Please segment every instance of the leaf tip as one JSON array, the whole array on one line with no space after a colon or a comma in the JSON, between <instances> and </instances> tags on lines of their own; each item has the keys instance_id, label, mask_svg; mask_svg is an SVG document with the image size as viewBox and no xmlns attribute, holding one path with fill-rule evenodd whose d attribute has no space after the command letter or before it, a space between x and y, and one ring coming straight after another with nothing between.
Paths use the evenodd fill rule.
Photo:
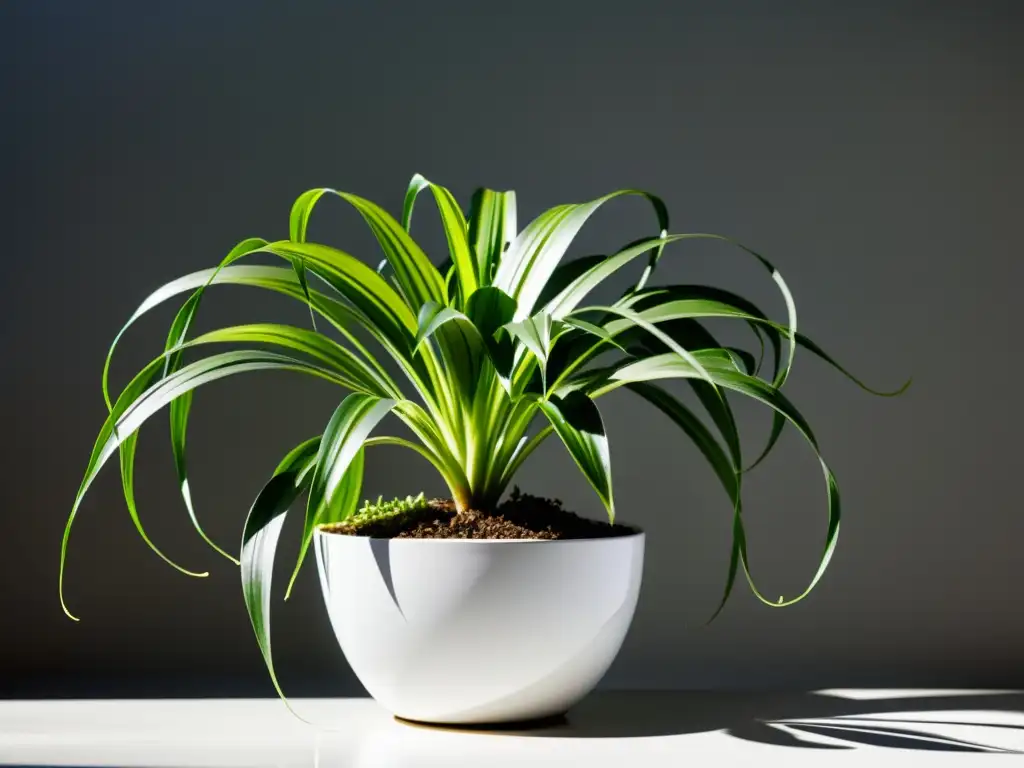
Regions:
<instances>
[{"instance_id":1,"label":"leaf tip","mask_svg":"<svg viewBox=\"0 0 1024 768\"><path fill-rule=\"evenodd\" d=\"M913 381L913 377L912 376L907 379L905 383L896 390L892 392L888 393L881 393L885 396L890 397L895 397L901 395L907 391L910 387Z\"/></svg>"},{"instance_id":2,"label":"leaf tip","mask_svg":"<svg viewBox=\"0 0 1024 768\"><path fill-rule=\"evenodd\" d=\"M65 615L70 619L75 622L80 622L80 618L72 614L69 610L62 595L60 599L62 609Z\"/></svg>"},{"instance_id":3,"label":"leaf tip","mask_svg":"<svg viewBox=\"0 0 1024 768\"><path fill-rule=\"evenodd\" d=\"M283 600L288 601L290 597L298 575L299 569L303 561L300 559L296 566L295 570L294 570L286 588Z\"/></svg>"}]
</instances>

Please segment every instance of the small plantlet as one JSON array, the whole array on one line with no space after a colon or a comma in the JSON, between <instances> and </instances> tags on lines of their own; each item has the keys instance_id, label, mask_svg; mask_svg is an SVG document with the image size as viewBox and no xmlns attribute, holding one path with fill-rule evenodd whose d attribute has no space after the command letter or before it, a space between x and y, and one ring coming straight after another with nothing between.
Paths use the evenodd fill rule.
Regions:
<instances>
[{"instance_id":1,"label":"small plantlet","mask_svg":"<svg viewBox=\"0 0 1024 768\"><path fill-rule=\"evenodd\" d=\"M383 497L378 497L377 503L364 502L363 506L355 512L353 516L346 521L354 526L362 523L382 520L387 518L403 516L423 509L429 504L422 492L415 497L407 496L403 499L396 498L390 501L383 501Z\"/></svg>"},{"instance_id":2,"label":"small plantlet","mask_svg":"<svg viewBox=\"0 0 1024 768\"><path fill-rule=\"evenodd\" d=\"M725 603L741 570L755 595L768 606L791 605L806 596L820 579L834 551L840 528L840 492L808 422L782 393L799 346L856 380L797 328L796 306L784 279L769 260L724 236L696 233L670 234L667 208L658 197L635 190L618 191L589 202L555 206L519 230L514 192L477 190L465 214L448 190L417 175L410 182L399 220L365 198L323 187L301 194L291 210L287 240L241 240L217 266L173 280L146 298L115 338L103 368L102 389L109 413L100 431L65 528L61 549L60 600L64 604L64 565L71 526L98 471L117 453L128 511L142 538L158 555L187 574L199 575L172 562L146 535L134 499L134 459L141 425L168 405L172 452L184 505L198 534L219 552L240 565L244 599L271 676L269 601L273 560L284 516L301 494L308 493L301 540L289 591L318 526L359 518L380 519L422 509L424 496L359 506L366 449L392 445L412 451L434 467L446 484L458 513L492 514L520 467L544 440L557 435L614 521L611 455L598 401L609 392L624 388L655 407L697 445L728 497L732 508L733 547L719 610ZM347 391L323 431L286 454L253 504L246 519L238 558L206 537L189 492L185 437L194 390L207 383L256 371L285 371L314 377ZM748 563L741 494L743 474L769 453L787 424L792 425L819 459L826 488L827 527L818 567L806 589L791 600L770 601L756 588ZM652 280L669 245L683 258L690 241L715 241L752 260L777 287L787 311L784 321L772 320L749 300L723 289L691 284L656 285ZM310 328L263 322L221 328L190 337L193 322L209 286L242 285L285 295L305 306L314 320ZM605 255L562 260L574 237L598 208L622 196L648 201L655 215L650 234ZM163 351L112 398L107 374L118 341L131 325L154 307L180 294L189 294L172 322ZM316 204L331 197L358 210L378 242L385 258L379 269L335 247L308 241L308 224ZM752 462L745 460L730 401L737 393L762 403L775 413L768 441ZM410 234L415 202L424 190L434 199L447 240L448 254L431 260ZM704 321L725 318L749 328L750 349L721 344ZM613 302L586 303L594 288L632 267L629 289ZM708 421L657 382L678 379L692 388ZM404 422L412 438L375 433L388 414Z\"/></svg>"}]
</instances>

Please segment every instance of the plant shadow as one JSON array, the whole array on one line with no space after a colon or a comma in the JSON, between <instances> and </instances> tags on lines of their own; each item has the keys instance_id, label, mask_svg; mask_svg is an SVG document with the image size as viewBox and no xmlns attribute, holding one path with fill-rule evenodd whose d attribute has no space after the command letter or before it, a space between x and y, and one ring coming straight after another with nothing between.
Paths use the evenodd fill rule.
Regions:
<instances>
[{"instance_id":1,"label":"plant shadow","mask_svg":"<svg viewBox=\"0 0 1024 768\"><path fill-rule=\"evenodd\" d=\"M549 726L512 731L517 735L541 738L595 739L661 737L721 731L737 739L771 745L807 749L849 749L866 746L949 752L1024 753L1024 716L1012 724L994 714L1024 715L1024 692L885 694L864 698L845 697L838 692L754 693L715 692L624 692L595 694L570 711L566 718ZM1007 734L1007 729L1020 736L1018 749L990 745L981 740L988 728Z\"/></svg>"}]
</instances>

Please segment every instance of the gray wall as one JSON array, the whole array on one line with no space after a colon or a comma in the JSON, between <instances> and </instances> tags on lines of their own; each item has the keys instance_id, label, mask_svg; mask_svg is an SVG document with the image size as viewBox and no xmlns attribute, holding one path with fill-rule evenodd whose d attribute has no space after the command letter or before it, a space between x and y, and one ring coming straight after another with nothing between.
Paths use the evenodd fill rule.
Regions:
<instances>
[{"instance_id":1,"label":"gray wall","mask_svg":"<svg viewBox=\"0 0 1024 768\"><path fill-rule=\"evenodd\" d=\"M607 684L664 687L881 684L1024 685L1024 613L1019 585L1023 527L1018 488L1020 358L1012 308L1019 304L1024 62L1020 8L1007 3L673 2L508 4L381 3L25 2L0 3L2 231L5 239L2 313L4 462L0 524L0 695L271 693L241 602L236 571L196 540L175 491L163 417L144 430L137 469L141 510L154 538L175 558L212 575L195 581L166 568L138 539L122 504L116 469L104 472L82 509L70 546L68 597L82 623L65 620L56 599L60 531L104 411L98 382L106 344L144 295L171 277L213 264L243 235L285 236L291 199L313 185L354 190L397 210L407 178L416 170L449 185L463 201L477 184L518 189L522 216L628 185L655 190L671 205L676 230L728 232L776 260L798 299L801 327L868 381L885 388L914 375L913 390L899 400L872 399L810 357L799 358L789 390L813 424L845 491L845 522L834 565L811 598L791 610L767 609L741 588L716 624L703 625L721 590L729 549L729 506L694 449L646 405L616 394L606 403L620 515L652 531L644 589L635 625ZM198 511L216 539L233 546L250 501L284 449L320 430L336 402L328 386L272 374L200 392L190 439ZM797 593L813 571L825 521L820 475L806 447L792 434L747 485L754 572L770 595ZM358 691L330 634L310 567L291 602L275 605L275 646L285 687L294 694ZM727 285L782 312L767 276L726 248L684 246L667 256L662 279ZM559 445L552 442L524 467L521 484L593 516L601 510ZM204 325L270 319L303 322L295 308L239 289L221 289L202 309ZM370 495L444 490L423 464L386 449L371 458L366 486ZM649 211L629 201L610 206L587 228L575 253L600 252L650 231ZM372 241L353 212L327 205L312 234L378 260ZM173 310L167 307L132 333L114 370L119 383L157 351ZM746 406L741 414L753 454L768 425L764 413ZM420 228L435 253L442 239L435 223Z\"/></svg>"}]
</instances>

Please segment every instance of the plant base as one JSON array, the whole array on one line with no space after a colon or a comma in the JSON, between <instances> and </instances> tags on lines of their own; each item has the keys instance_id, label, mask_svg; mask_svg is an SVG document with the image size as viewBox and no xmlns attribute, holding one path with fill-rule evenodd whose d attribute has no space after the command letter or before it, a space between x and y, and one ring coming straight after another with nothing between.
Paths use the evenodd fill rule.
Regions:
<instances>
[{"instance_id":1,"label":"plant base","mask_svg":"<svg viewBox=\"0 0 1024 768\"><path fill-rule=\"evenodd\" d=\"M583 539L632 535L638 532L633 528L585 518L563 509L560 501L520 493L516 491L492 513L473 510L459 512L451 500L434 499L390 515L357 515L343 522L323 526L322 530L331 533L379 538L460 539Z\"/></svg>"}]
</instances>

